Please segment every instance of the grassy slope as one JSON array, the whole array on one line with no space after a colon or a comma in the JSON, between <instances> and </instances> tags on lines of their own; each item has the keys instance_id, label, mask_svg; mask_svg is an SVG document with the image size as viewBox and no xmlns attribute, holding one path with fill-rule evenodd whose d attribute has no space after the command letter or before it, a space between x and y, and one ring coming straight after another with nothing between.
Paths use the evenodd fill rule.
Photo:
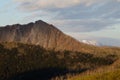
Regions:
<instances>
[{"instance_id":1,"label":"grassy slope","mask_svg":"<svg viewBox=\"0 0 120 80\"><path fill-rule=\"evenodd\" d=\"M82 74L78 74L74 76L72 76L69 78L67 79L70 80L120 80L120 52L119 48L113 47L111 47L111 52L115 52L115 54L118 58L114 63L108 66L100 67L96 69L88 71ZM107 50L105 46L104 50L105 48L107 52L108 48L110 51L110 47L107 47ZM108 52L107 54L109 54Z\"/></svg>"},{"instance_id":2,"label":"grassy slope","mask_svg":"<svg viewBox=\"0 0 120 80\"><path fill-rule=\"evenodd\" d=\"M92 52L90 50L89 53L81 52L61 51L63 52L51 50L46 50L43 48L39 46L25 44L17 43L0 43L0 80L6 80L11 77L25 74L27 77L29 72L29 77L26 78L32 77L34 78L37 76L38 78L39 79L44 80L45 77L49 79L55 77L59 75L64 75L69 73L74 74L84 72L84 71L94 69L105 66L109 66L115 62L119 57L120 50L119 48L101 47L102 48L94 47L92 50ZM77 76L76 79L79 79L79 76ZM20 78L19 80L26 80ZM13 80L18 80L19 76L18 78ZM95 53L92 53L93 51ZM38 77L37 75L39 75L39 77ZM34 75L32 74L35 73ZM88 47L87 45L86 47ZM48 76L49 75L51 76Z\"/></svg>"},{"instance_id":3,"label":"grassy slope","mask_svg":"<svg viewBox=\"0 0 120 80\"><path fill-rule=\"evenodd\" d=\"M116 70L104 73L96 73L82 76L77 76L70 79L68 80L120 80L120 70L118 70L120 69Z\"/></svg>"}]
</instances>

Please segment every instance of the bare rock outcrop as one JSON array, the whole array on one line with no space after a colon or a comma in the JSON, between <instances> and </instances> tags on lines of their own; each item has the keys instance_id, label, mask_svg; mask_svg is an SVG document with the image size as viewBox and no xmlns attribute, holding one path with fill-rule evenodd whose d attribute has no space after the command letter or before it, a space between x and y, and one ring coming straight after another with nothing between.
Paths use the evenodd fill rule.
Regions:
<instances>
[{"instance_id":1,"label":"bare rock outcrop","mask_svg":"<svg viewBox=\"0 0 120 80\"><path fill-rule=\"evenodd\" d=\"M41 20L37 21L35 23L31 23L23 25L17 24L12 25L8 25L4 27L0 27L0 42L16 42L23 43L32 44L39 45L47 49L63 50L79 51L83 50L85 48L81 47L85 45L86 44L83 44L69 36L65 34L52 25L45 22Z\"/></svg>"}]
</instances>

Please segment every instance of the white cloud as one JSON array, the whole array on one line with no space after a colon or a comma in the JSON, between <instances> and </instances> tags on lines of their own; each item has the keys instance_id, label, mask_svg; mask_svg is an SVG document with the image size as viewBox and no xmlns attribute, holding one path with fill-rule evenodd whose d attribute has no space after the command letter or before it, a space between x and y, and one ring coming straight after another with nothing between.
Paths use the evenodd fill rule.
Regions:
<instances>
[{"instance_id":1,"label":"white cloud","mask_svg":"<svg viewBox=\"0 0 120 80\"><path fill-rule=\"evenodd\" d=\"M20 7L22 7L24 9L35 10L47 8L47 9L50 8L63 8L75 6L81 4L86 5L84 6L89 6L97 2L103 1L101 0L70 0L72 1L68 0L13 0L16 2L20 3Z\"/></svg>"},{"instance_id":2,"label":"white cloud","mask_svg":"<svg viewBox=\"0 0 120 80\"><path fill-rule=\"evenodd\" d=\"M120 22L120 21L107 19L82 19L68 20L69 19L65 20L61 19L63 20L56 20L52 22L52 20L50 23L54 24L59 28L65 32L90 32L99 31L105 29L112 29L114 24L116 24Z\"/></svg>"},{"instance_id":3,"label":"white cloud","mask_svg":"<svg viewBox=\"0 0 120 80\"><path fill-rule=\"evenodd\" d=\"M31 15L29 15L25 18L29 20L35 20L33 19L39 20L37 19L42 19L51 23L57 26L62 30L70 32L89 32L102 30L107 28L105 27L111 27L113 25L118 23L117 19L120 19L120 9L117 7L120 7L119 2L120 0L70 0L72 1L68 0L13 0L18 3L19 3L19 8L25 11L29 11L28 13L32 12L31 13Z\"/></svg>"}]
</instances>

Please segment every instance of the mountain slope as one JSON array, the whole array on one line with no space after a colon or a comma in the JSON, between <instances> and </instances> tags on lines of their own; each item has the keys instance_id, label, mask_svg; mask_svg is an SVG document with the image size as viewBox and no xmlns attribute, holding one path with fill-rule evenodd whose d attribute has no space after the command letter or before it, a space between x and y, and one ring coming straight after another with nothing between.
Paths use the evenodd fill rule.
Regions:
<instances>
[{"instance_id":1,"label":"mountain slope","mask_svg":"<svg viewBox=\"0 0 120 80\"><path fill-rule=\"evenodd\" d=\"M39 46L25 44L17 43L10 43L4 42L6 43L0 43L0 80L49 80L57 76L63 75L63 76L69 73L74 74L83 72L88 70L97 68L98 67L106 66L110 65L116 61L117 59L117 55L105 54L107 55L101 56L95 56L92 54L78 52L64 51L63 51L45 50L45 49Z\"/></svg>"},{"instance_id":2,"label":"mountain slope","mask_svg":"<svg viewBox=\"0 0 120 80\"><path fill-rule=\"evenodd\" d=\"M23 25L18 24L12 25L8 25L4 27L1 27L0 30L0 42L16 42L25 43L39 45L47 49L63 50L79 51L83 50L82 49L82 45L86 45L84 44L83 44L69 36L66 35L62 32L56 28L52 25L47 23L40 20L38 21L34 22L36 23L31 23Z\"/></svg>"},{"instance_id":3,"label":"mountain slope","mask_svg":"<svg viewBox=\"0 0 120 80\"><path fill-rule=\"evenodd\" d=\"M119 52L120 54L120 48L116 47L98 47L81 43L73 38L64 34L64 33L59 30L52 25L49 24L40 20L41 21L36 21L35 23L31 23L23 25L18 24L5 26L0 28L0 80L9 80L7 79L14 80L49 80L57 76L63 76L69 73L71 74L75 74L92 70L99 68L102 68L106 66L111 66L112 64L117 62L120 57ZM79 51L80 52L75 52L75 51ZM119 67L119 64L118 66L115 67Z\"/></svg>"}]
</instances>

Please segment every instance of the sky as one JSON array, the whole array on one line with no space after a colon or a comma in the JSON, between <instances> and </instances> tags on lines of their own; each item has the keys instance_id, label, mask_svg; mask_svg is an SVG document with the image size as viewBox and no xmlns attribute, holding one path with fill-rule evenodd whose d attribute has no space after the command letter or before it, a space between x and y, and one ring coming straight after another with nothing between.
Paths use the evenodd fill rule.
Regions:
<instances>
[{"instance_id":1,"label":"sky","mask_svg":"<svg viewBox=\"0 0 120 80\"><path fill-rule=\"evenodd\" d=\"M23 24L36 21L37 20L42 20L49 23L54 25L65 33L77 39L91 39L100 40L102 39L110 41L111 39L111 42L108 43L111 43L112 41L113 39L119 41L120 41L120 0L0 0L0 26L2 26L20 23L21 24Z\"/></svg>"}]
</instances>

